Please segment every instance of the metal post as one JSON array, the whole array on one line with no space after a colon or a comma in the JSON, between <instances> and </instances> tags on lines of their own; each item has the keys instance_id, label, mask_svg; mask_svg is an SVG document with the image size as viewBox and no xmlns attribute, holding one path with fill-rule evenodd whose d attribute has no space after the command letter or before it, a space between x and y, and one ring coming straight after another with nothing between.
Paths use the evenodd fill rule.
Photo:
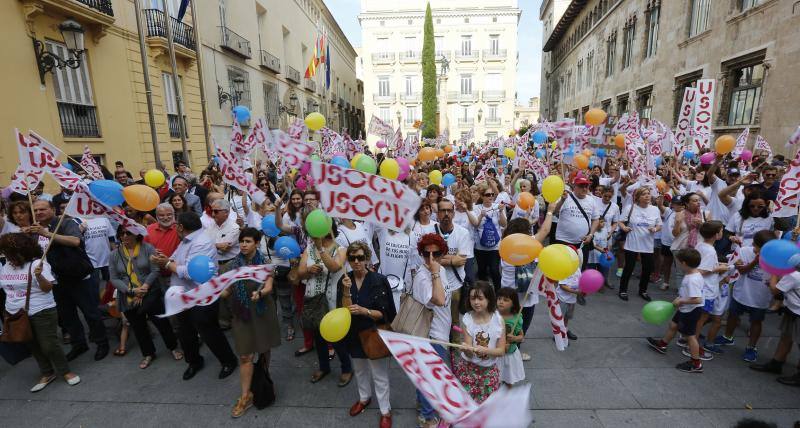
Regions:
<instances>
[{"instance_id":1,"label":"metal post","mask_svg":"<svg viewBox=\"0 0 800 428\"><path fill-rule=\"evenodd\" d=\"M209 132L207 105L205 95L203 71L201 56L202 46L197 29L198 22L196 14L196 9L193 2L190 5L196 45L196 60L198 72L200 95L202 114L204 139L207 155L207 161L210 162L213 157L210 141Z\"/></svg>"},{"instance_id":2,"label":"metal post","mask_svg":"<svg viewBox=\"0 0 800 428\"><path fill-rule=\"evenodd\" d=\"M182 101L182 90L180 85L180 81L178 77L174 46L172 27L172 18L170 8L170 1L164 1L165 24L167 36L168 47L171 65L172 77L174 84L176 96L176 101L179 119L178 119L182 150L182 154L183 160L191 166L192 163L188 154L184 116Z\"/></svg>"},{"instance_id":3,"label":"metal post","mask_svg":"<svg viewBox=\"0 0 800 428\"><path fill-rule=\"evenodd\" d=\"M145 36L142 28L141 17L141 7L140 0L135 0L135 10L137 29L139 37L139 41L144 83L148 114L149 123L153 148L155 167L159 168L161 162L156 129L153 108L152 95L152 91L149 77L147 52L145 44Z\"/></svg>"}]
</instances>

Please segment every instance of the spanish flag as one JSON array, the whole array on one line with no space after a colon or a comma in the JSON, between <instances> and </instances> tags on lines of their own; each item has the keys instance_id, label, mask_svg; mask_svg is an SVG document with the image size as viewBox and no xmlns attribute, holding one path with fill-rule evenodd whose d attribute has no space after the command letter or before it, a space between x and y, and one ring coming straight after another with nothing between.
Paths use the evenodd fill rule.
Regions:
<instances>
[{"instance_id":1,"label":"spanish flag","mask_svg":"<svg viewBox=\"0 0 800 428\"><path fill-rule=\"evenodd\" d=\"M316 76L316 68L318 64L319 59L318 55L319 39L319 34L317 36L314 47L314 51L307 68L305 72L305 78L310 78Z\"/></svg>"}]
</instances>

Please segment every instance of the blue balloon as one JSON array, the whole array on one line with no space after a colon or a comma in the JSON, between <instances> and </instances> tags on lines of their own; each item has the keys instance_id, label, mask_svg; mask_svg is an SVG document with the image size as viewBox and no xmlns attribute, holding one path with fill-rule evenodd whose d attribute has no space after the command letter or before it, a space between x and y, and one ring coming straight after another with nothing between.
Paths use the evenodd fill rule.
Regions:
<instances>
[{"instance_id":1,"label":"blue balloon","mask_svg":"<svg viewBox=\"0 0 800 428\"><path fill-rule=\"evenodd\" d=\"M351 168L350 162L344 157L342 156L336 156L332 158L330 162L331 164L339 166L343 168Z\"/></svg>"},{"instance_id":2,"label":"blue balloon","mask_svg":"<svg viewBox=\"0 0 800 428\"><path fill-rule=\"evenodd\" d=\"M299 245L295 239L291 237L287 236L280 236L275 242L274 247L274 251L282 258L287 260L296 258L301 256L301 251Z\"/></svg>"},{"instance_id":3,"label":"blue balloon","mask_svg":"<svg viewBox=\"0 0 800 428\"><path fill-rule=\"evenodd\" d=\"M245 122L249 120L251 116L250 110L245 106L240 105L233 108L232 112L238 122L241 123Z\"/></svg>"},{"instance_id":4,"label":"blue balloon","mask_svg":"<svg viewBox=\"0 0 800 428\"><path fill-rule=\"evenodd\" d=\"M590 169L594 167L595 166L594 159L590 159L588 167Z\"/></svg>"},{"instance_id":5,"label":"blue balloon","mask_svg":"<svg viewBox=\"0 0 800 428\"><path fill-rule=\"evenodd\" d=\"M609 252L607 253L603 253L598 257L598 261L599 265L603 267L604 269L608 269L614 265L615 259L613 253Z\"/></svg>"},{"instance_id":6,"label":"blue balloon","mask_svg":"<svg viewBox=\"0 0 800 428\"><path fill-rule=\"evenodd\" d=\"M74 171L74 166L70 163L63 163L64 167L71 171Z\"/></svg>"},{"instance_id":7,"label":"blue balloon","mask_svg":"<svg viewBox=\"0 0 800 428\"><path fill-rule=\"evenodd\" d=\"M441 184L445 187L449 187L456 182L456 178L453 174L449 173L448 173L443 176Z\"/></svg>"},{"instance_id":8,"label":"blue balloon","mask_svg":"<svg viewBox=\"0 0 800 428\"><path fill-rule=\"evenodd\" d=\"M502 161L502 165L505 166L508 164L508 158L504 157L503 157Z\"/></svg>"},{"instance_id":9,"label":"blue balloon","mask_svg":"<svg viewBox=\"0 0 800 428\"><path fill-rule=\"evenodd\" d=\"M543 149L539 149L535 151L535 156L540 159L544 158L546 154L546 151Z\"/></svg>"},{"instance_id":10,"label":"blue balloon","mask_svg":"<svg viewBox=\"0 0 800 428\"><path fill-rule=\"evenodd\" d=\"M794 234L790 231L788 231L783 233L781 239L793 242L800 242L800 235L795 239L793 239L792 235Z\"/></svg>"},{"instance_id":11,"label":"blue balloon","mask_svg":"<svg viewBox=\"0 0 800 428\"><path fill-rule=\"evenodd\" d=\"M216 271L216 263L209 257L205 255L198 255L189 260L187 266L187 270L190 277L193 281L203 284L212 278Z\"/></svg>"},{"instance_id":12,"label":"blue balloon","mask_svg":"<svg viewBox=\"0 0 800 428\"><path fill-rule=\"evenodd\" d=\"M540 130L533 133L532 138L535 144L542 144L546 142L547 140L547 133L543 131Z\"/></svg>"},{"instance_id":13,"label":"blue balloon","mask_svg":"<svg viewBox=\"0 0 800 428\"><path fill-rule=\"evenodd\" d=\"M792 242L785 240L773 240L766 243L761 250L760 256L766 264L778 269L789 269L795 267L790 261L790 259L793 255L800 254L800 248Z\"/></svg>"},{"instance_id":14,"label":"blue balloon","mask_svg":"<svg viewBox=\"0 0 800 428\"><path fill-rule=\"evenodd\" d=\"M89 183L89 188L92 194L101 202L109 206L117 206L122 205L125 201L122 191L123 189L122 185L115 181L111 180L96 180Z\"/></svg>"},{"instance_id":15,"label":"blue balloon","mask_svg":"<svg viewBox=\"0 0 800 428\"><path fill-rule=\"evenodd\" d=\"M606 156L606 151L604 148L600 148L596 151L596 155L600 158L602 159L603 158Z\"/></svg>"},{"instance_id":16,"label":"blue balloon","mask_svg":"<svg viewBox=\"0 0 800 428\"><path fill-rule=\"evenodd\" d=\"M683 154L685 159L690 160L695 156L694 152L693 152L690 150L686 150Z\"/></svg>"},{"instance_id":17,"label":"blue balloon","mask_svg":"<svg viewBox=\"0 0 800 428\"><path fill-rule=\"evenodd\" d=\"M280 234L280 230L277 226L275 220L275 214L270 214L262 218L261 229L263 233L270 237L275 237Z\"/></svg>"}]
</instances>

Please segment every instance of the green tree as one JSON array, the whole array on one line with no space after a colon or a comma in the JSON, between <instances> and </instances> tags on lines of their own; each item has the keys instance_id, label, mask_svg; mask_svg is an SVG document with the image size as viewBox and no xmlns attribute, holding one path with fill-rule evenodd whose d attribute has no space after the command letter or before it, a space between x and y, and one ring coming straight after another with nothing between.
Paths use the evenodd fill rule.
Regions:
<instances>
[{"instance_id":1,"label":"green tree","mask_svg":"<svg viewBox=\"0 0 800 428\"><path fill-rule=\"evenodd\" d=\"M422 62L423 87L422 96L422 118L423 124L422 133L422 137L427 138L435 138L437 133L437 122L436 118L437 106L437 93L436 95L437 82L435 56L435 46L432 16L430 4L428 3L426 9L424 28L424 37L421 62Z\"/></svg>"}]
</instances>

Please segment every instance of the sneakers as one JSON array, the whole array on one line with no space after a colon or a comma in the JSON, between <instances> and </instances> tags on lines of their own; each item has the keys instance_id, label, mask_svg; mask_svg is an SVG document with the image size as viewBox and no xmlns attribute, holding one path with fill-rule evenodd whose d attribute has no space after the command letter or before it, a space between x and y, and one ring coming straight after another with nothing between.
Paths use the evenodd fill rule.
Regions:
<instances>
[{"instance_id":1,"label":"sneakers","mask_svg":"<svg viewBox=\"0 0 800 428\"><path fill-rule=\"evenodd\" d=\"M669 288L669 284L668 282L664 282L658 286L659 290L663 291L667 291Z\"/></svg>"},{"instance_id":2,"label":"sneakers","mask_svg":"<svg viewBox=\"0 0 800 428\"><path fill-rule=\"evenodd\" d=\"M703 350L714 354L723 354L724 352L720 346L715 344L710 344L706 343L703 347Z\"/></svg>"},{"instance_id":3,"label":"sneakers","mask_svg":"<svg viewBox=\"0 0 800 428\"><path fill-rule=\"evenodd\" d=\"M622 268L618 268L616 271L616 276L619 278L623 277L622 276L623 270Z\"/></svg>"},{"instance_id":4,"label":"sneakers","mask_svg":"<svg viewBox=\"0 0 800 428\"><path fill-rule=\"evenodd\" d=\"M703 373L703 367L702 363L695 365L692 360L690 360L676 365L676 369L683 372L690 373Z\"/></svg>"},{"instance_id":5,"label":"sneakers","mask_svg":"<svg viewBox=\"0 0 800 428\"><path fill-rule=\"evenodd\" d=\"M700 355L699 356L700 360L705 361L709 361L713 360L714 356L712 354L701 349ZM681 351L683 355L691 358L691 354L688 348L686 348Z\"/></svg>"},{"instance_id":6,"label":"sneakers","mask_svg":"<svg viewBox=\"0 0 800 428\"><path fill-rule=\"evenodd\" d=\"M749 366L752 370L769 373L778 374L782 374L782 368L784 363L771 359L768 363L764 364L754 364Z\"/></svg>"},{"instance_id":7,"label":"sneakers","mask_svg":"<svg viewBox=\"0 0 800 428\"><path fill-rule=\"evenodd\" d=\"M781 377L777 378L777 381L782 384L790 386L799 387L800 387L800 371L795 374L791 376Z\"/></svg>"},{"instance_id":8,"label":"sneakers","mask_svg":"<svg viewBox=\"0 0 800 428\"><path fill-rule=\"evenodd\" d=\"M714 343L715 345L726 346L730 346L735 344L735 341L733 337L729 338L724 336L725 335L720 335L715 338Z\"/></svg>"},{"instance_id":9,"label":"sneakers","mask_svg":"<svg viewBox=\"0 0 800 428\"><path fill-rule=\"evenodd\" d=\"M686 349L684 348L688 348L688 341L684 338L682 337L677 340L676 344L680 347Z\"/></svg>"},{"instance_id":10,"label":"sneakers","mask_svg":"<svg viewBox=\"0 0 800 428\"><path fill-rule=\"evenodd\" d=\"M567 338L570 340L574 341L578 339L578 337L570 330L568 330L567 333Z\"/></svg>"},{"instance_id":11,"label":"sneakers","mask_svg":"<svg viewBox=\"0 0 800 428\"><path fill-rule=\"evenodd\" d=\"M661 341L660 339L656 339L648 336L647 341L650 347L656 351L662 354L666 354L667 350L667 346L665 344L664 346L660 345Z\"/></svg>"},{"instance_id":12,"label":"sneakers","mask_svg":"<svg viewBox=\"0 0 800 428\"><path fill-rule=\"evenodd\" d=\"M747 347L745 351L742 356L742 359L747 362L753 362L757 361L758 353L757 348L753 347Z\"/></svg>"},{"instance_id":13,"label":"sneakers","mask_svg":"<svg viewBox=\"0 0 800 428\"><path fill-rule=\"evenodd\" d=\"M531 355L527 353L523 352L521 354L521 358L523 362L532 360L531 359Z\"/></svg>"}]
</instances>

